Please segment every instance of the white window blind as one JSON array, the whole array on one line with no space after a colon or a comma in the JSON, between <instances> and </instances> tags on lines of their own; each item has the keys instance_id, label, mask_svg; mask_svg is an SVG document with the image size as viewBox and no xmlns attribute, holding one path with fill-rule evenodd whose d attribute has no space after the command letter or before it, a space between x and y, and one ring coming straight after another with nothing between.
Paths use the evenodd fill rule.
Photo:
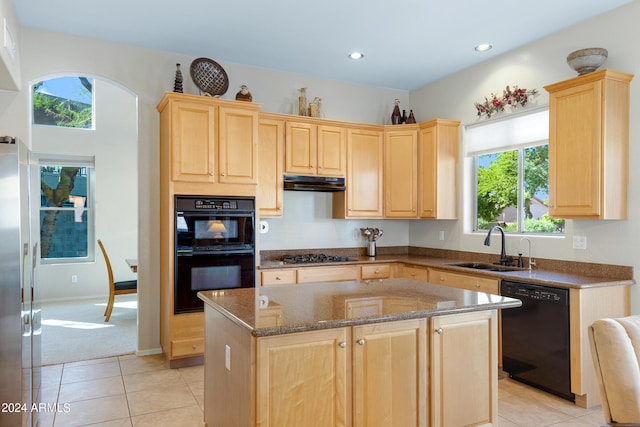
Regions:
<instances>
[{"instance_id":1,"label":"white window blind","mask_svg":"<svg viewBox=\"0 0 640 427\"><path fill-rule=\"evenodd\" d=\"M549 119L548 106L507 116L480 123L473 124L465 126L465 152L467 156L473 156L537 145L541 145L548 141L549 133Z\"/></svg>"}]
</instances>

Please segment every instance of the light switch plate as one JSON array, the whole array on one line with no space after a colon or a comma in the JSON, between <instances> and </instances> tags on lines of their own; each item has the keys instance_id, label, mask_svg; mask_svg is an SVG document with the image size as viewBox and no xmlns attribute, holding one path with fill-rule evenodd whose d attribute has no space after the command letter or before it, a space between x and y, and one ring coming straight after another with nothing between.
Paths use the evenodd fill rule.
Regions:
<instances>
[{"instance_id":1,"label":"light switch plate","mask_svg":"<svg viewBox=\"0 0 640 427\"><path fill-rule=\"evenodd\" d=\"M231 370L230 363L230 356L231 350L229 345L225 345L225 368L229 371Z\"/></svg>"}]
</instances>

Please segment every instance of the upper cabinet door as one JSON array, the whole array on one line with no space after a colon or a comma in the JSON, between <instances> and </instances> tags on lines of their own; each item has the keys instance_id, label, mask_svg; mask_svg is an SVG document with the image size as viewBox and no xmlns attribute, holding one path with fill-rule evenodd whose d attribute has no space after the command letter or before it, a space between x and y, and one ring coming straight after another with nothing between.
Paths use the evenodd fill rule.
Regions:
<instances>
[{"instance_id":1,"label":"upper cabinet door","mask_svg":"<svg viewBox=\"0 0 640 427\"><path fill-rule=\"evenodd\" d=\"M245 110L241 108L219 107L219 165L220 173L219 182L225 184L229 183L238 184L257 184L257 153L258 131L258 111Z\"/></svg>"},{"instance_id":2,"label":"upper cabinet door","mask_svg":"<svg viewBox=\"0 0 640 427\"><path fill-rule=\"evenodd\" d=\"M286 124L286 140L285 173L307 175L315 175L317 167L317 132L316 125L302 122L296 122L288 121Z\"/></svg>"},{"instance_id":3,"label":"upper cabinet door","mask_svg":"<svg viewBox=\"0 0 640 427\"><path fill-rule=\"evenodd\" d=\"M417 190L418 186L417 161L417 128L398 131L386 131L385 135L384 200L384 216L390 218L417 218Z\"/></svg>"},{"instance_id":4,"label":"upper cabinet door","mask_svg":"<svg viewBox=\"0 0 640 427\"><path fill-rule=\"evenodd\" d=\"M177 101L172 104L169 132L171 136L171 175L173 181L214 183L216 180L215 160L216 156L216 110L213 106Z\"/></svg>"},{"instance_id":5,"label":"upper cabinet door","mask_svg":"<svg viewBox=\"0 0 640 427\"><path fill-rule=\"evenodd\" d=\"M346 164L346 133L344 128L333 126L318 125L317 130L317 155L318 163L317 174L324 176L345 176Z\"/></svg>"},{"instance_id":6,"label":"upper cabinet door","mask_svg":"<svg viewBox=\"0 0 640 427\"><path fill-rule=\"evenodd\" d=\"M379 131L349 129L347 137L347 188L345 193L334 193L333 205L334 217L339 218L349 217L368 218L381 218L383 214L383 133Z\"/></svg>"},{"instance_id":7,"label":"upper cabinet door","mask_svg":"<svg viewBox=\"0 0 640 427\"><path fill-rule=\"evenodd\" d=\"M459 121L440 119L435 119L420 125L418 154L419 158L418 166L419 174L419 217L431 219L457 219L457 179L459 128Z\"/></svg>"},{"instance_id":8,"label":"upper cabinet door","mask_svg":"<svg viewBox=\"0 0 640 427\"><path fill-rule=\"evenodd\" d=\"M284 131L285 126L283 120L260 119L259 129L258 168L258 174L257 203L261 217L282 216L283 212L283 175L284 153Z\"/></svg>"},{"instance_id":9,"label":"upper cabinet door","mask_svg":"<svg viewBox=\"0 0 640 427\"><path fill-rule=\"evenodd\" d=\"M585 219L626 219L627 213L629 110L629 84L634 75L605 69L545 87L549 94L549 213L551 217Z\"/></svg>"}]
</instances>

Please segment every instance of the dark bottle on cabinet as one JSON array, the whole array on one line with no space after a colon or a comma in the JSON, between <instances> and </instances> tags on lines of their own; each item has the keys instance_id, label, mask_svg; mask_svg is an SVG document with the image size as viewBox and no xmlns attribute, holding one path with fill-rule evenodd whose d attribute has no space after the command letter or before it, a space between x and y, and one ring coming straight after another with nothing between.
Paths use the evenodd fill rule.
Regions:
<instances>
[{"instance_id":1,"label":"dark bottle on cabinet","mask_svg":"<svg viewBox=\"0 0 640 427\"><path fill-rule=\"evenodd\" d=\"M391 117L391 124L393 125L400 124L402 118L400 113L399 104L399 100L395 99L395 104Z\"/></svg>"},{"instance_id":2,"label":"dark bottle on cabinet","mask_svg":"<svg viewBox=\"0 0 640 427\"><path fill-rule=\"evenodd\" d=\"M406 110L403 110L401 121L402 124L403 122L403 124L407 122L407 117Z\"/></svg>"},{"instance_id":3,"label":"dark bottle on cabinet","mask_svg":"<svg viewBox=\"0 0 640 427\"><path fill-rule=\"evenodd\" d=\"M412 110L411 109L408 117L405 123L412 124L416 123L416 118L415 120L414 114Z\"/></svg>"}]
</instances>

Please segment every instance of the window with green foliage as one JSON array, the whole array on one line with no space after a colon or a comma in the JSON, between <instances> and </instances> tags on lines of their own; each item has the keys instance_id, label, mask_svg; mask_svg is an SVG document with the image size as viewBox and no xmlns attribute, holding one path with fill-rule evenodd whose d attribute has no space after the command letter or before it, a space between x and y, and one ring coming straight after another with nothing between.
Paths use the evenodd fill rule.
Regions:
<instances>
[{"instance_id":1,"label":"window with green foliage","mask_svg":"<svg viewBox=\"0 0 640 427\"><path fill-rule=\"evenodd\" d=\"M564 233L564 220L552 219L548 217L548 144L475 156L476 184L476 230L480 231L489 230L492 225L501 224L506 231L532 233Z\"/></svg>"},{"instance_id":2,"label":"window with green foliage","mask_svg":"<svg viewBox=\"0 0 640 427\"><path fill-rule=\"evenodd\" d=\"M93 129L93 79L85 77L69 76L42 81L33 85L33 123L39 125L45 125L89 129Z\"/></svg>"},{"instance_id":3,"label":"window with green foliage","mask_svg":"<svg viewBox=\"0 0 640 427\"><path fill-rule=\"evenodd\" d=\"M91 261L89 243L93 241L93 202L92 193L93 167L64 164L48 164L40 166L40 181L41 193L40 214L41 258L43 263Z\"/></svg>"},{"instance_id":4,"label":"window with green foliage","mask_svg":"<svg viewBox=\"0 0 640 427\"><path fill-rule=\"evenodd\" d=\"M498 223L508 232L531 233L563 234L565 220L548 218L548 110L544 109L467 126L467 155L473 159L474 193L474 231L486 231Z\"/></svg>"}]
</instances>

